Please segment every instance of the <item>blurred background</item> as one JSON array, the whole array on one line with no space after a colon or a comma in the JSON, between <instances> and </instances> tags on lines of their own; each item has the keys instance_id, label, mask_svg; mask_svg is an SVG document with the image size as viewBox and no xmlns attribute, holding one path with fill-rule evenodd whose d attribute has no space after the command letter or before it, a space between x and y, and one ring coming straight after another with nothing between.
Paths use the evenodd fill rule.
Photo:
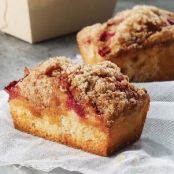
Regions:
<instances>
[{"instance_id":1,"label":"blurred background","mask_svg":"<svg viewBox=\"0 0 174 174\"><path fill-rule=\"evenodd\" d=\"M33 67L37 63L44 60L48 57L58 56L63 55L69 57L74 58L79 52L76 42L76 33L69 34L52 39L40 42L33 45L21 40L11 36L7 34L3 34L3 32L0 32L0 90L11 81L19 78L22 76L24 67ZM154 5L162 8L173 11L174 9L174 0L118 0L114 8L113 14L117 13L117 12L125 9L130 8L135 5L141 4ZM87 1L93 1L89 0ZM19 0L14 0L17 1Z\"/></svg>"}]
</instances>

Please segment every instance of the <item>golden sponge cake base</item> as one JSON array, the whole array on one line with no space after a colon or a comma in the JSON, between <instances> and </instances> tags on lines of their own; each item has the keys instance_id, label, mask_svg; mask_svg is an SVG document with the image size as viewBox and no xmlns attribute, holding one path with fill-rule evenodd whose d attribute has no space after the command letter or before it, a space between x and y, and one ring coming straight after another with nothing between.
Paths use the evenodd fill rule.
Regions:
<instances>
[{"instance_id":1,"label":"golden sponge cake base","mask_svg":"<svg viewBox=\"0 0 174 174\"><path fill-rule=\"evenodd\" d=\"M84 118L80 118L73 110L69 110L66 112L60 110L56 111L51 109L46 109L41 111L34 109L36 108L33 104L26 100L21 98L17 98L10 100L10 107L13 120L15 127L20 130L36 136L42 137L46 139L64 144L90 152L99 155L104 156L108 156L122 147L138 140L141 134L149 105L149 98L146 102L141 111L136 113L119 118L114 124L111 128L107 128L102 125L98 126L94 124L90 124Z\"/></svg>"}]
</instances>

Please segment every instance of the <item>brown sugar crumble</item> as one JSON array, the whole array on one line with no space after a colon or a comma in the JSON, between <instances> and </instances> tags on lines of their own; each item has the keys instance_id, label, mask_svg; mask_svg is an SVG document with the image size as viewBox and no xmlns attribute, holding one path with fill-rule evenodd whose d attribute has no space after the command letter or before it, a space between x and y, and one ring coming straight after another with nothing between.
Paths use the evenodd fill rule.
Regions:
<instances>
[{"instance_id":1,"label":"brown sugar crumble","mask_svg":"<svg viewBox=\"0 0 174 174\"><path fill-rule=\"evenodd\" d=\"M173 27L174 23L174 13L168 11L162 10L156 7L150 6L135 6L133 9L127 10L121 12L116 14L116 16L109 20L105 23L100 25L100 29L98 29L98 37L96 38L97 42L95 41L94 41L97 45L98 50L98 54L103 57L108 56L110 56L108 54L114 54L118 51L123 49L140 48L144 45L149 41L152 39L150 38L155 36L157 39L160 32L165 32L165 30L170 27ZM102 49L106 46L112 49L111 50L106 56L106 54L100 54Z\"/></svg>"},{"instance_id":2,"label":"brown sugar crumble","mask_svg":"<svg viewBox=\"0 0 174 174\"><path fill-rule=\"evenodd\" d=\"M121 73L119 68L114 64L108 61L102 62L95 65L81 65L72 63L70 60L63 57L58 57L54 58L51 58L45 62L39 65L34 69L30 70L30 73L22 80L24 81L18 83L20 90L20 94L37 105L47 107L51 107L52 102L55 105L61 102L61 99L58 103L54 102L60 99L55 100L57 94L60 89L68 94L72 95L74 102L70 98L68 102L74 104L70 106L73 106L83 117L84 113L83 108L80 107L79 104L90 106L96 109L96 113L97 112L107 120L111 120L119 116L123 112L129 111L134 108L138 108L141 104L143 100L147 95L146 91L143 89L138 89L128 82L128 78Z\"/></svg>"}]
</instances>

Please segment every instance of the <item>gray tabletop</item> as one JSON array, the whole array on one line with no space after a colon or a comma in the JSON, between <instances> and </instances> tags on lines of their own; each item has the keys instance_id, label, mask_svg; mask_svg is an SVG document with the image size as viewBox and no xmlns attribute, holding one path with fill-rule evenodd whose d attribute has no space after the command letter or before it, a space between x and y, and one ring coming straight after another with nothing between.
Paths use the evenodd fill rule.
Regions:
<instances>
[{"instance_id":1,"label":"gray tabletop","mask_svg":"<svg viewBox=\"0 0 174 174\"><path fill-rule=\"evenodd\" d=\"M23 70L25 66L29 67L33 66L39 62L44 60L49 57L58 56L63 55L69 57L74 58L76 54L80 54L76 42L76 34L72 34L61 37L33 45L27 43L5 34L0 34L0 89L1 89L10 82L21 77L23 73L22 69ZM174 11L174 0L118 0L118 2L114 13L121 10L131 7L138 4L142 4L155 5L162 8ZM0 173L8 174L15 173L19 173L19 169L16 168L16 166L12 166L8 167L0 167ZM39 174L44 173L35 170L22 167L20 170L20 173L28 173L28 174L32 173ZM57 169L50 173L76 173L74 172L69 172L62 169Z\"/></svg>"}]
</instances>

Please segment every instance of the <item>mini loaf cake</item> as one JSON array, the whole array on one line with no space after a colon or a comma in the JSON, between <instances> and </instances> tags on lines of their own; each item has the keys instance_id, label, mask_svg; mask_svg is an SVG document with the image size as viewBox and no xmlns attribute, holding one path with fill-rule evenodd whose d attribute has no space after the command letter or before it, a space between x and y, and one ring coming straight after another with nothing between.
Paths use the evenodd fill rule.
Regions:
<instances>
[{"instance_id":1,"label":"mini loaf cake","mask_svg":"<svg viewBox=\"0 0 174 174\"><path fill-rule=\"evenodd\" d=\"M119 68L114 64L108 61L102 62L95 65L83 65L73 64L69 59L62 57L50 59L31 70L25 68L25 75L23 79L11 83L5 88L9 95L9 102L12 116L15 127L20 130L50 140L58 142L93 153L104 156L110 155L115 151L138 140L141 134L149 106L149 96L145 90L137 88L128 82L128 78L121 73Z\"/></svg>"},{"instance_id":2,"label":"mini loaf cake","mask_svg":"<svg viewBox=\"0 0 174 174\"><path fill-rule=\"evenodd\" d=\"M97 24L85 28L78 33L77 39L82 56L85 62L89 64L94 64L105 60L109 60L116 64L121 68L121 72L127 75L131 81L141 82L148 81L153 81L174 80L174 21L174 13L167 11L151 6L137 6L132 9L123 11L119 13L114 17L103 24Z\"/></svg>"}]
</instances>

